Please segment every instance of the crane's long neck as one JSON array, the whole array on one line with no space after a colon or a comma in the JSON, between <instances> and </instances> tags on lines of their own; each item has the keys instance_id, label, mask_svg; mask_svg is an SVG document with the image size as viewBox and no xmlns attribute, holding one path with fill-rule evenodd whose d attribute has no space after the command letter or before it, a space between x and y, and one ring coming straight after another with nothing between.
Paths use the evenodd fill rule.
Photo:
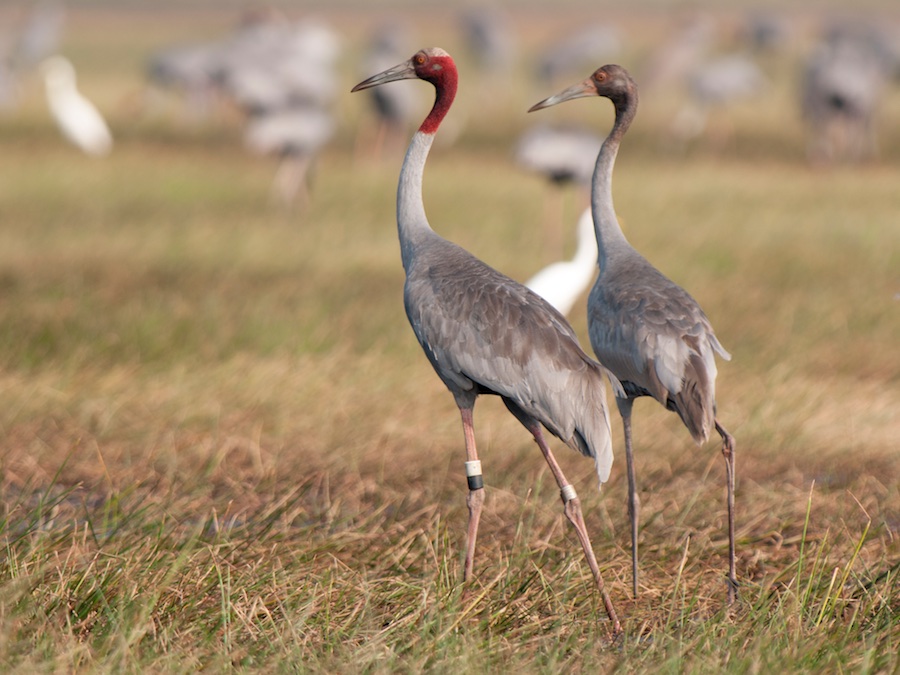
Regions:
<instances>
[{"instance_id":1,"label":"crane's long neck","mask_svg":"<svg viewBox=\"0 0 900 675\"><path fill-rule=\"evenodd\" d=\"M436 91L436 99L433 108L411 140L400 173L397 196L397 217L402 263L408 273L416 248L424 233L432 232L425 213L422 190L424 167L437 130L452 104L457 88L455 68L452 72L445 72L443 80L435 83Z\"/></svg>"},{"instance_id":2,"label":"crane's long neck","mask_svg":"<svg viewBox=\"0 0 900 675\"><path fill-rule=\"evenodd\" d=\"M408 272L417 242L422 233L431 229L425 213L422 191L424 166L434 139L434 133L426 133L421 131L415 133L407 151L400 173L397 196L397 220L402 262L405 270Z\"/></svg>"},{"instance_id":3,"label":"crane's long neck","mask_svg":"<svg viewBox=\"0 0 900 675\"><path fill-rule=\"evenodd\" d=\"M591 199L594 227L598 248L597 261L602 274L610 260L618 254L631 248L625 237L617 220L612 197L612 179L615 162L621 140L634 118L637 106L637 92L632 93L614 101L616 116L613 128L603 144L597 159L593 175Z\"/></svg>"}]
</instances>

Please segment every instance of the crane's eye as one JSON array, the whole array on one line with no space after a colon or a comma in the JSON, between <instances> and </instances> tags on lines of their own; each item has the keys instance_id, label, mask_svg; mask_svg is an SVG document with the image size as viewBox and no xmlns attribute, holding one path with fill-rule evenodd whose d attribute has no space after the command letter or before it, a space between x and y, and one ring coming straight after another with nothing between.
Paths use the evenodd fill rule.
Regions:
<instances>
[{"instance_id":1,"label":"crane's eye","mask_svg":"<svg viewBox=\"0 0 900 675\"><path fill-rule=\"evenodd\" d=\"M415 56L414 60L417 65L422 65L426 62L426 58L424 54L419 53Z\"/></svg>"},{"instance_id":2,"label":"crane's eye","mask_svg":"<svg viewBox=\"0 0 900 675\"><path fill-rule=\"evenodd\" d=\"M601 70L599 70L595 72L594 79L598 82L604 82L607 78L608 77L606 72Z\"/></svg>"}]
</instances>

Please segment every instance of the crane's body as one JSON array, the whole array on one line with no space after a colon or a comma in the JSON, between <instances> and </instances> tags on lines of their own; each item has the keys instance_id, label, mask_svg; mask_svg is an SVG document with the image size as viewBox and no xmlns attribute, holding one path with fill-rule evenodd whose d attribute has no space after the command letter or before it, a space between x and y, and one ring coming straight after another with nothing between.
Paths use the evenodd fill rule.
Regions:
<instances>
[{"instance_id":1,"label":"crane's body","mask_svg":"<svg viewBox=\"0 0 900 675\"><path fill-rule=\"evenodd\" d=\"M552 127L544 125L538 125L527 130L518 140L515 149L515 159L517 163L531 170L542 174L554 183L563 184L570 182L586 186L590 183L597 154L603 142L597 135L583 129L570 127Z\"/></svg>"},{"instance_id":2,"label":"crane's body","mask_svg":"<svg viewBox=\"0 0 900 675\"><path fill-rule=\"evenodd\" d=\"M536 294L482 262L460 247L433 233L422 236L427 242L408 269L403 298L407 315L417 338L434 369L462 407L473 407L478 394L499 394L509 408L516 407L581 454L594 458L600 483L608 479L613 457L608 418L603 414L606 409L602 368L581 350L571 327Z\"/></svg>"},{"instance_id":3,"label":"crane's body","mask_svg":"<svg viewBox=\"0 0 900 675\"><path fill-rule=\"evenodd\" d=\"M62 56L54 56L42 62L41 69L44 80L49 109L60 130L65 137L85 153L94 156L107 155L111 150L113 142L111 133L103 117L94 105L77 90L74 66Z\"/></svg>"},{"instance_id":4,"label":"crane's body","mask_svg":"<svg viewBox=\"0 0 900 675\"><path fill-rule=\"evenodd\" d=\"M397 197L397 221L402 264L406 273L404 303L409 321L432 366L453 395L462 417L467 455L469 521L465 570L466 579L472 575L475 542L484 494L475 442L472 412L479 394L499 395L507 407L533 435L559 484L567 517L572 521L616 632L621 628L604 586L585 527L578 498L556 462L544 438L542 426L581 453L594 458L601 482L607 479L612 458L609 419L605 399L605 377L609 374L580 348L571 326L544 299L433 232L426 217L422 197L423 169L437 130L452 103L457 89L457 71L452 59L441 49L420 50L408 61L357 84L353 92L400 79L420 78L435 85L435 104L411 141L400 175Z\"/></svg>"},{"instance_id":5,"label":"crane's body","mask_svg":"<svg viewBox=\"0 0 900 675\"><path fill-rule=\"evenodd\" d=\"M567 100L588 96L609 97L616 110L615 123L597 158L592 183L592 212L597 243L599 275L588 298L588 324L591 343L597 358L619 378L625 395L617 395L617 405L623 419L629 487L629 507L632 529L633 592L637 596L637 517L639 506L633 462L631 431L631 411L634 399L649 395L679 415L698 445L708 440L713 427L721 434L726 468L729 527L729 601L733 600L736 587L734 540L734 439L716 420L715 385L716 375L715 352L727 360L731 358L716 338L712 326L697 302L682 288L667 278L629 244L617 220L612 198L612 173L621 140L635 116L638 102L637 86L625 69L612 64L598 69L590 78L533 106L531 110L542 109Z\"/></svg>"},{"instance_id":6,"label":"crane's body","mask_svg":"<svg viewBox=\"0 0 900 675\"><path fill-rule=\"evenodd\" d=\"M282 109L277 109L249 117L245 126L244 141L246 147L259 154L270 154L279 156L279 167L273 183L273 196L284 205L289 207L299 200L303 206L310 202L309 175L319 151L330 141L335 131L336 122L332 113L315 106L298 105Z\"/></svg>"},{"instance_id":7,"label":"crane's body","mask_svg":"<svg viewBox=\"0 0 900 675\"><path fill-rule=\"evenodd\" d=\"M627 249L609 258L588 297L588 321L591 344L598 358L612 370L619 378L628 397L651 396L664 406L678 413L697 443L706 443L715 422L715 381L717 373L714 352L727 360L731 357L720 345L706 316L698 304L686 291L669 280L636 251Z\"/></svg>"}]
</instances>

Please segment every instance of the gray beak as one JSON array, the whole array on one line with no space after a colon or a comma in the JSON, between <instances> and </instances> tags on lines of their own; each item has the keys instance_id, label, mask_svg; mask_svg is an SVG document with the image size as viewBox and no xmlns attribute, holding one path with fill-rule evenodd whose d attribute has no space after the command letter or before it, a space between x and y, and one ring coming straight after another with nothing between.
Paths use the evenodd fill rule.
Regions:
<instances>
[{"instance_id":1,"label":"gray beak","mask_svg":"<svg viewBox=\"0 0 900 675\"><path fill-rule=\"evenodd\" d=\"M406 79L413 79L418 77L415 71L412 60L408 60L371 77L361 82L352 88L351 93L377 86L389 82Z\"/></svg>"},{"instance_id":2,"label":"gray beak","mask_svg":"<svg viewBox=\"0 0 900 675\"><path fill-rule=\"evenodd\" d=\"M544 100L532 106L527 112L531 112L544 109L569 100L583 97L596 96L597 90L591 78L588 78L580 83L572 86L559 93Z\"/></svg>"}]
</instances>

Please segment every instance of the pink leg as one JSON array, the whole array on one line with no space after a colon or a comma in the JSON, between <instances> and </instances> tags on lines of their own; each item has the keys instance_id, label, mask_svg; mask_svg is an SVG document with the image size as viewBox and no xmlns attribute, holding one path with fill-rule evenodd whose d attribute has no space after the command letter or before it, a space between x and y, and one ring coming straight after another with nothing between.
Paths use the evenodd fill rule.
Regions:
<instances>
[{"instance_id":1,"label":"pink leg","mask_svg":"<svg viewBox=\"0 0 900 675\"><path fill-rule=\"evenodd\" d=\"M580 504L574 489L565 477L548 446L539 424L525 425L533 435L543 454L559 486L566 516L575 528L577 536L581 544L589 566L593 575L609 618L613 624L614 633L620 633L622 629L615 610L605 587L596 558L589 539Z\"/></svg>"},{"instance_id":2,"label":"pink leg","mask_svg":"<svg viewBox=\"0 0 900 675\"><path fill-rule=\"evenodd\" d=\"M468 580L473 576L474 556L477 534L484 497L484 490L481 486L480 473L478 473L479 481L473 481L473 477L469 477L470 490L467 496L467 504L469 512L469 519L467 533L467 548L464 572L464 581ZM465 437L467 462L474 462L478 460L475 442L473 418L473 408L460 408ZM479 485L473 489L472 485Z\"/></svg>"}]
</instances>

